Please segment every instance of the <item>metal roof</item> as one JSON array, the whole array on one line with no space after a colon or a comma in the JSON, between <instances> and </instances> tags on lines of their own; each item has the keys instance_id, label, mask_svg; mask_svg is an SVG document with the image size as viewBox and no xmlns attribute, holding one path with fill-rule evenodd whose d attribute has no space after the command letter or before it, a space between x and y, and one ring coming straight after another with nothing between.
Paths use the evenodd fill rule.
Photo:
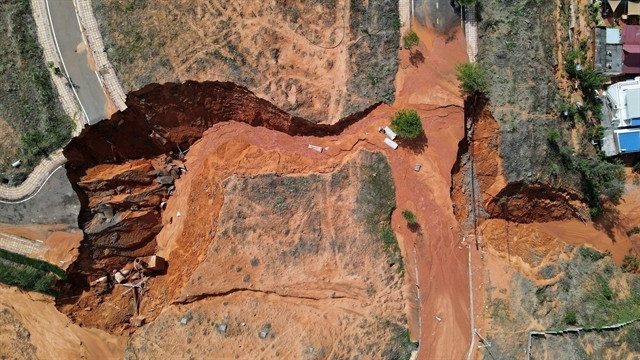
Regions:
<instances>
[{"instance_id":1,"label":"metal roof","mask_svg":"<svg viewBox=\"0 0 640 360\"><path fill-rule=\"evenodd\" d=\"M628 153L632 152L636 152L640 151L640 129L635 130L630 130L623 132L616 132L617 138L618 136L618 141L620 152Z\"/></svg>"},{"instance_id":2,"label":"metal roof","mask_svg":"<svg viewBox=\"0 0 640 360\"><path fill-rule=\"evenodd\" d=\"M626 89L626 95L627 117L630 119L640 118L640 88L635 88L631 89Z\"/></svg>"},{"instance_id":3,"label":"metal roof","mask_svg":"<svg viewBox=\"0 0 640 360\"><path fill-rule=\"evenodd\" d=\"M609 44L619 44L621 41L621 33L619 28L607 28L606 31L606 43Z\"/></svg>"}]
</instances>

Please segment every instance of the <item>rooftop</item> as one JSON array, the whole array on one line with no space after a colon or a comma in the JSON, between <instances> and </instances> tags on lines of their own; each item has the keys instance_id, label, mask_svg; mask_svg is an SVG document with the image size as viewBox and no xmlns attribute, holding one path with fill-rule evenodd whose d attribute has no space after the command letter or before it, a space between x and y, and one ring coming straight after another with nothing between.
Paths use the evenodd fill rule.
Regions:
<instances>
[{"instance_id":1,"label":"rooftop","mask_svg":"<svg viewBox=\"0 0 640 360\"><path fill-rule=\"evenodd\" d=\"M612 123L613 127L618 128L633 126L640 126L640 76L634 79L620 82L610 85L607 89L607 98L610 106Z\"/></svg>"},{"instance_id":2,"label":"rooftop","mask_svg":"<svg viewBox=\"0 0 640 360\"><path fill-rule=\"evenodd\" d=\"M625 153L636 152L640 151L640 129L625 129L623 130L617 130L614 132L617 137L617 140L619 147L621 153Z\"/></svg>"},{"instance_id":3,"label":"rooftop","mask_svg":"<svg viewBox=\"0 0 640 360\"><path fill-rule=\"evenodd\" d=\"M595 34L595 56L594 67L596 71L608 76L613 76L622 74L623 70L623 46L620 42L620 29L599 27L594 28Z\"/></svg>"}]
</instances>

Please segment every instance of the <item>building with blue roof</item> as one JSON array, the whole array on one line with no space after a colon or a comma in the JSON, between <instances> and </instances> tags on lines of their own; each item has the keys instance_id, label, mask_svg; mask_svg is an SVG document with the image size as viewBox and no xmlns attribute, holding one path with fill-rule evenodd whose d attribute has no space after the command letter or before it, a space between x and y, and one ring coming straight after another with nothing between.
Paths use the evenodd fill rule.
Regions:
<instances>
[{"instance_id":1,"label":"building with blue roof","mask_svg":"<svg viewBox=\"0 0 640 360\"><path fill-rule=\"evenodd\" d=\"M614 131L614 132L620 153L627 153L636 152L640 151L640 128L635 129L628 129L618 130Z\"/></svg>"},{"instance_id":2,"label":"building with blue roof","mask_svg":"<svg viewBox=\"0 0 640 360\"><path fill-rule=\"evenodd\" d=\"M625 153L640 152L640 76L636 78L610 85L607 89L606 94L607 120L602 124L605 128L605 137L603 140L603 150L607 156L612 156L621 153Z\"/></svg>"}]
</instances>

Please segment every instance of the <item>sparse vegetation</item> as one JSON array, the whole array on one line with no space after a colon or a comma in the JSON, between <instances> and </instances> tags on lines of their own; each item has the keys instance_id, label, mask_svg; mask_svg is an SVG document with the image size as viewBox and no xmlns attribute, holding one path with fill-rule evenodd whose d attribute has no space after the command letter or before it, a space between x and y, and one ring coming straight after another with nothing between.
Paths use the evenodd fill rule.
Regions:
<instances>
[{"instance_id":1,"label":"sparse vegetation","mask_svg":"<svg viewBox=\"0 0 640 360\"><path fill-rule=\"evenodd\" d=\"M594 249L585 246L581 246L579 250L580 255L584 258L595 262L602 259L606 256L604 254Z\"/></svg>"},{"instance_id":2,"label":"sparse vegetation","mask_svg":"<svg viewBox=\"0 0 640 360\"><path fill-rule=\"evenodd\" d=\"M391 213L395 207L395 190L390 168L386 158L380 153L366 153L369 158L362 167L362 171L371 175L364 178L358 193L357 200L366 224L366 230L372 237L380 242L389 256L392 263L401 265L397 268L402 270L402 258L398 244L394 233L390 226Z\"/></svg>"},{"instance_id":3,"label":"sparse vegetation","mask_svg":"<svg viewBox=\"0 0 640 360\"><path fill-rule=\"evenodd\" d=\"M410 335L409 330L398 324L390 324L389 327L396 335L392 339L382 354L382 358L387 359L391 359L406 360L410 359L412 351L416 350L419 343L410 341Z\"/></svg>"},{"instance_id":4,"label":"sparse vegetation","mask_svg":"<svg viewBox=\"0 0 640 360\"><path fill-rule=\"evenodd\" d=\"M392 130L402 137L411 139L419 136L423 131L422 123L420 118L416 111L412 110L403 109L398 111L397 111L395 115L391 118L391 122L390 126Z\"/></svg>"},{"instance_id":5,"label":"sparse vegetation","mask_svg":"<svg viewBox=\"0 0 640 360\"><path fill-rule=\"evenodd\" d=\"M413 31L409 31L408 33L403 36L403 44L405 49L407 49L411 50L411 49L419 44L419 38L417 34Z\"/></svg>"},{"instance_id":6,"label":"sparse vegetation","mask_svg":"<svg viewBox=\"0 0 640 360\"><path fill-rule=\"evenodd\" d=\"M637 272L640 267L640 258L634 255L628 254L623 259L622 267L625 271L630 272Z\"/></svg>"},{"instance_id":7,"label":"sparse vegetation","mask_svg":"<svg viewBox=\"0 0 640 360\"><path fill-rule=\"evenodd\" d=\"M640 227L638 226L634 226L634 227L630 229L626 232L627 236L631 236L635 234L640 234Z\"/></svg>"},{"instance_id":8,"label":"sparse vegetation","mask_svg":"<svg viewBox=\"0 0 640 360\"><path fill-rule=\"evenodd\" d=\"M479 63L464 63L456 66L457 78L460 82L460 86L464 92L470 95L477 93L485 93L488 89L488 85L483 68Z\"/></svg>"},{"instance_id":9,"label":"sparse vegetation","mask_svg":"<svg viewBox=\"0 0 640 360\"><path fill-rule=\"evenodd\" d=\"M402 215L409 225L410 224L417 224L417 218L415 214L411 211L407 209L406 209L402 211Z\"/></svg>"},{"instance_id":10,"label":"sparse vegetation","mask_svg":"<svg viewBox=\"0 0 640 360\"><path fill-rule=\"evenodd\" d=\"M259 259L254 257L250 261L251 266L254 267L259 265Z\"/></svg>"},{"instance_id":11,"label":"sparse vegetation","mask_svg":"<svg viewBox=\"0 0 640 360\"><path fill-rule=\"evenodd\" d=\"M0 11L3 15L0 25L2 33L12 35L0 37L0 125L5 129L4 134L0 134L0 181L16 186L27 178L25 177L41 159L62 146L70 139L73 123L62 109L56 92L51 81L51 74L48 68L54 65L45 63L42 51L37 40L35 23L32 17L30 2L19 0L3 1L0 7ZM23 165L18 170L9 166L18 159L22 160Z\"/></svg>"},{"instance_id":12,"label":"sparse vegetation","mask_svg":"<svg viewBox=\"0 0 640 360\"><path fill-rule=\"evenodd\" d=\"M65 271L58 267L47 262L35 259L30 258L25 256L7 251L3 249L0 249L0 258L5 259L14 263L23 265L28 266L41 271L47 272L51 272L55 274L62 279L66 279L67 275Z\"/></svg>"},{"instance_id":13,"label":"sparse vegetation","mask_svg":"<svg viewBox=\"0 0 640 360\"><path fill-rule=\"evenodd\" d=\"M577 324L577 317L576 312L572 310L568 310L565 314L564 318L564 322L568 325L573 325Z\"/></svg>"},{"instance_id":14,"label":"sparse vegetation","mask_svg":"<svg viewBox=\"0 0 640 360\"><path fill-rule=\"evenodd\" d=\"M343 19L344 9L333 0L316 2L313 6L304 1L281 1L267 7L258 2L232 6L225 0L210 1L211 8L201 12L194 10L193 4L181 3L168 7L156 1L137 0L133 1L93 1L93 8L104 40L105 50L126 90L135 90L153 82L170 82L182 79L190 79L198 81L217 79L234 82L247 87L261 96L266 94L273 103L290 113L315 121L332 121L365 109L380 101L392 103L395 95L394 80L398 66L397 51L401 36L397 1L387 0L373 2L353 1L346 4L350 9L348 18ZM337 60L335 48L347 55L347 67L334 67ZM326 83L338 80L346 82L346 90L331 90ZM192 31L192 25L201 30L208 40L202 43L199 32ZM248 14L257 21L248 22L240 20ZM202 44L197 49L188 47L195 41ZM291 93L297 93L293 104L289 102ZM279 56L285 48L288 56ZM327 110L336 107L330 115ZM275 29L272 24L283 28Z\"/></svg>"}]
</instances>

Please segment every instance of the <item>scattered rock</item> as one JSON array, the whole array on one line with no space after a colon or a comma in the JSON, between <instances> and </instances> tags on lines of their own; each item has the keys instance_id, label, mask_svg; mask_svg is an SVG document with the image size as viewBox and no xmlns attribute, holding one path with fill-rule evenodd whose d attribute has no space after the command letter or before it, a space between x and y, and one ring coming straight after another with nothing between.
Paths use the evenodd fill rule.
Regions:
<instances>
[{"instance_id":1,"label":"scattered rock","mask_svg":"<svg viewBox=\"0 0 640 360\"><path fill-rule=\"evenodd\" d=\"M261 339L265 339L269 334L271 330L271 324L269 323L265 323L259 332L258 334Z\"/></svg>"},{"instance_id":2,"label":"scattered rock","mask_svg":"<svg viewBox=\"0 0 640 360\"><path fill-rule=\"evenodd\" d=\"M164 185L172 185L174 182L174 178L171 176L161 176L157 178L156 179L156 180L159 184Z\"/></svg>"},{"instance_id":3,"label":"scattered rock","mask_svg":"<svg viewBox=\"0 0 640 360\"><path fill-rule=\"evenodd\" d=\"M118 271L116 271L114 275L114 279L115 279L117 283L121 284L122 283L125 281L125 278L123 274Z\"/></svg>"},{"instance_id":4,"label":"scattered rock","mask_svg":"<svg viewBox=\"0 0 640 360\"><path fill-rule=\"evenodd\" d=\"M142 327L145 323L146 320L145 317L139 316L133 319L134 326L138 327Z\"/></svg>"},{"instance_id":5,"label":"scattered rock","mask_svg":"<svg viewBox=\"0 0 640 360\"><path fill-rule=\"evenodd\" d=\"M181 318L180 323L180 324L184 326L185 325L191 320L191 319L189 315L188 315Z\"/></svg>"}]
</instances>

